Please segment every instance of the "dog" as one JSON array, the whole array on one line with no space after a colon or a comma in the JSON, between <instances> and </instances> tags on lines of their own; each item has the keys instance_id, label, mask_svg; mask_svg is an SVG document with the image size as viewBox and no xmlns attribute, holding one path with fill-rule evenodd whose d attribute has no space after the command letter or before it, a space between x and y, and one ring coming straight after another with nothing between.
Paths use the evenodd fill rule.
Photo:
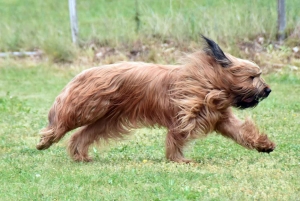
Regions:
<instances>
[{"instance_id":1,"label":"dog","mask_svg":"<svg viewBox=\"0 0 300 201\"><path fill-rule=\"evenodd\" d=\"M163 65L139 62L125 62L95 67L85 70L70 81L57 97L48 115L49 125L41 131L41 138L37 146L38 151L49 148L53 143L57 143L68 131L79 128L71 137L68 143L68 152L73 160L88 162L92 160L88 154L89 146L95 142L104 141L111 139L122 139L132 128L149 127L157 125L168 129L165 143L167 160L178 162L188 162L192 160L184 158L183 151L185 146L192 140L208 134L214 131L232 140L246 148L269 153L275 149L275 145L265 134L261 133L257 127L251 119L241 120L233 114L232 107L240 109L253 108L271 93L270 88L261 77L262 72L259 66L252 62L235 57L222 51L218 44L202 35L205 46L202 50L188 55L177 65Z\"/></svg>"}]
</instances>

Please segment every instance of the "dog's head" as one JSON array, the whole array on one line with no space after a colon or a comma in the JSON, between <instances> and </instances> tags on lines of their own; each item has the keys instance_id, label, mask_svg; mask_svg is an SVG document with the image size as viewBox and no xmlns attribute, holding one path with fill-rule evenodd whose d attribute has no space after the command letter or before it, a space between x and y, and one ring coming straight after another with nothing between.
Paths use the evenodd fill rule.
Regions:
<instances>
[{"instance_id":1,"label":"dog's head","mask_svg":"<svg viewBox=\"0 0 300 201\"><path fill-rule=\"evenodd\" d=\"M230 98L232 101L232 106L242 109L254 107L262 100L270 94L271 90L270 88L261 77L261 70L258 65L250 61L237 58L233 56L228 54L224 54L220 47L213 41L203 36L203 38L206 43L206 47L204 48L204 52L211 57L215 64L213 68L218 68L217 71L221 71L221 73L218 73L218 81L220 90L226 90L230 94Z\"/></svg>"}]
</instances>

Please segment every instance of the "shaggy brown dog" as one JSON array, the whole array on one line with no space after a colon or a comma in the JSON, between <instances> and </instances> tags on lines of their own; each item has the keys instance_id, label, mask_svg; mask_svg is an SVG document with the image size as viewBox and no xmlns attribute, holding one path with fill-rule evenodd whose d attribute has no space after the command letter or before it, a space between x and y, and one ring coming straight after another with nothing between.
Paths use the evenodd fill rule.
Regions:
<instances>
[{"instance_id":1,"label":"shaggy brown dog","mask_svg":"<svg viewBox=\"0 0 300 201\"><path fill-rule=\"evenodd\" d=\"M215 42L203 36L206 46L203 50L187 56L182 65L163 65L133 62L126 62L92 68L84 71L75 77L63 90L56 99L49 113L49 125L41 131L42 136L36 148L40 150L49 148L54 142L58 142L67 132L79 127L82 127L71 136L68 147L70 155L75 161L90 161L88 150L90 145L101 140L116 139L128 134L131 128L159 125L168 128L166 140L166 158L172 161L181 162L189 162L183 155L183 147L191 140L215 131L249 149L255 149L261 152L270 152L274 150L275 144L269 140L267 136L261 133L251 120L240 121L232 112L231 107L243 109L256 106L260 101L268 96L271 90L261 77L261 69L255 64L249 61L240 59L224 53Z\"/></svg>"}]
</instances>

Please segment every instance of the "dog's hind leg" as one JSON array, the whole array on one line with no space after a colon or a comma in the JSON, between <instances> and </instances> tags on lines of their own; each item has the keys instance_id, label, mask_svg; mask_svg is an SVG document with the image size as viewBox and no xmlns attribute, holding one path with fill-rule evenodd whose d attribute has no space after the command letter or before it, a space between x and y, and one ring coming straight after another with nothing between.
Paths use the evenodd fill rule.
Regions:
<instances>
[{"instance_id":1,"label":"dog's hind leg","mask_svg":"<svg viewBox=\"0 0 300 201\"><path fill-rule=\"evenodd\" d=\"M177 133L171 130L169 130L169 131L166 138L166 158L171 161L182 163L188 163L192 161L192 160L184 158L183 151L185 145L188 141L187 136L183 134Z\"/></svg>"},{"instance_id":2,"label":"dog's hind leg","mask_svg":"<svg viewBox=\"0 0 300 201\"><path fill-rule=\"evenodd\" d=\"M88 155L89 144L90 145L99 138L98 132L102 133L100 132L102 131L97 131L94 127L96 126L94 125L90 125L82 127L74 133L68 143L68 150L69 154L74 161L82 161L87 162L91 161L91 159Z\"/></svg>"},{"instance_id":3,"label":"dog's hind leg","mask_svg":"<svg viewBox=\"0 0 300 201\"><path fill-rule=\"evenodd\" d=\"M110 138L116 138L121 137L122 134L118 134L117 130L112 126L110 127L109 128L108 124L105 119L100 119L95 122L89 125L85 126L81 128L72 135L70 140L69 141L68 146L68 150L69 154L74 161L81 161L88 162L92 160L89 156L88 154L89 148L89 146L95 142L97 142L100 140L106 140Z\"/></svg>"},{"instance_id":4,"label":"dog's hind leg","mask_svg":"<svg viewBox=\"0 0 300 201\"><path fill-rule=\"evenodd\" d=\"M258 129L255 125L250 119L246 119L246 121L242 121L235 116L234 115L231 111L229 111L222 120L218 123L216 127L216 131L222 134L223 136L231 138L239 144L249 149L255 149L260 152L268 152L266 153L272 152L275 148L275 143L274 143L268 139L267 135L261 134Z\"/></svg>"}]
</instances>

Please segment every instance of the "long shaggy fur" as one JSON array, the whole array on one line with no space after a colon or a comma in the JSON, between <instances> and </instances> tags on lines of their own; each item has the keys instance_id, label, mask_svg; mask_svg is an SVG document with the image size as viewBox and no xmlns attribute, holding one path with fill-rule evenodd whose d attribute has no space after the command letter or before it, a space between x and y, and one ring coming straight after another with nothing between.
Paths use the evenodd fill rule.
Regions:
<instances>
[{"instance_id":1,"label":"long shaggy fur","mask_svg":"<svg viewBox=\"0 0 300 201\"><path fill-rule=\"evenodd\" d=\"M179 162L189 162L183 155L183 149L188 141L215 131L249 149L256 149L263 152L270 152L275 148L275 144L269 140L267 136L260 133L256 126L251 120L241 121L231 112L231 107L236 107L242 109L256 106L263 98L267 97L271 91L268 85L260 78L261 70L257 65L249 61L236 58L223 52L215 42L204 37L207 45L203 50L187 56L180 65L162 65L137 62L126 62L91 68L77 75L63 90L56 99L49 113L49 125L41 131L42 137L36 148L40 150L49 148L54 142L58 142L67 132L80 127L72 136L69 142L68 148L70 156L77 161L90 161L91 159L88 155L88 149L90 145L101 140L121 138L133 128L158 125L168 128L166 140L166 156L169 160Z\"/></svg>"}]
</instances>

